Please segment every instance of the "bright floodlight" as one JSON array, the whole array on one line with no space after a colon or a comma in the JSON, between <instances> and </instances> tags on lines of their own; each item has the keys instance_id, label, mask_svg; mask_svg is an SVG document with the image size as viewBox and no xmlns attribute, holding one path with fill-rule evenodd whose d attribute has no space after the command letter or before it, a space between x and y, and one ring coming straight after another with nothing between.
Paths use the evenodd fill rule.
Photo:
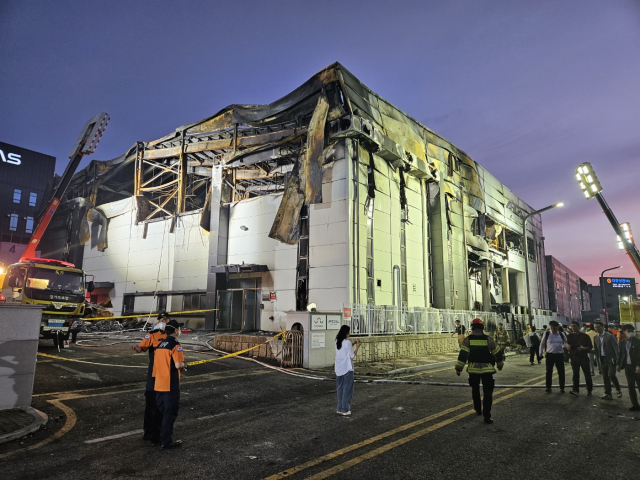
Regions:
<instances>
[{"instance_id":1,"label":"bright floodlight","mask_svg":"<svg viewBox=\"0 0 640 480\"><path fill-rule=\"evenodd\" d=\"M634 245L634 242L632 233L629 222L625 222L620 224L621 229L623 233L626 243L631 246ZM621 250L625 250L625 246L619 235L617 236L618 244L618 248Z\"/></svg>"},{"instance_id":2,"label":"bright floodlight","mask_svg":"<svg viewBox=\"0 0 640 480\"><path fill-rule=\"evenodd\" d=\"M557 203L555 206L558 207L563 207L564 205L564 203L562 202Z\"/></svg>"},{"instance_id":3,"label":"bright floodlight","mask_svg":"<svg viewBox=\"0 0 640 480\"><path fill-rule=\"evenodd\" d=\"M580 187L587 199L593 198L596 193L602 192L602 187L589 162L585 162L576 169L576 178L578 179Z\"/></svg>"}]
</instances>

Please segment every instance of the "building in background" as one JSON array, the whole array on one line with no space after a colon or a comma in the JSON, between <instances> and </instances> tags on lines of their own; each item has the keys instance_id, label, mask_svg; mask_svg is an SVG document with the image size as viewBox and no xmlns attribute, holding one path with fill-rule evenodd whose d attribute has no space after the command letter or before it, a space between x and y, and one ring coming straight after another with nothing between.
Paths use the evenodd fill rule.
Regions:
<instances>
[{"instance_id":1,"label":"building in background","mask_svg":"<svg viewBox=\"0 0 640 480\"><path fill-rule=\"evenodd\" d=\"M572 320L583 321L583 312L590 312L591 306L587 283L567 267L551 255L546 255L546 273L547 271L549 289L548 289L550 309L558 314L559 320L564 319L564 323L568 325Z\"/></svg>"},{"instance_id":2,"label":"building in background","mask_svg":"<svg viewBox=\"0 0 640 480\"><path fill-rule=\"evenodd\" d=\"M0 263L7 265L17 262L25 249L35 227L35 221L53 185L55 170L55 157L5 143L0 141Z\"/></svg>"},{"instance_id":3,"label":"building in background","mask_svg":"<svg viewBox=\"0 0 640 480\"><path fill-rule=\"evenodd\" d=\"M500 312L506 322L527 312L525 262L529 262L529 282L534 315L549 317L544 241L540 214L531 217L527 225L528 258L524 257L523 219L534 210L465 153L369 89L337 62L318 73L300 87L270 105L232 105L205 119L181 127L156 141L139 142L123 155L110 161L95 161L75 175L42 249L81 266L101 284L113 286L109 292L116 314L146 314L160 310L220 309L193 327L278 331L285 327L288 311L305 311L309 303L324 311L367 312L366 327L381 332L435 331L415 321L409 326L409 312L422 323L428 310L454 312L467 322L473 318L471 311Z\"/></svg>"},{"instance_id":4,"label":"building in background","mask_svg":"<svg viewBox=\"0 0 640 480\"><path fill-rule=\"evenodd\" d=\"M599 317L604 321L605 306L609 323L618 323L620 318L619 305L619 297L624 297L635 298L637 295L637 288L635 278L611 277L603 277L605 304L603 308L602 295L602 286L598 285L597 286L589 285L589 292L591 303L591 318Z\"/></svg>"}]
</instances>

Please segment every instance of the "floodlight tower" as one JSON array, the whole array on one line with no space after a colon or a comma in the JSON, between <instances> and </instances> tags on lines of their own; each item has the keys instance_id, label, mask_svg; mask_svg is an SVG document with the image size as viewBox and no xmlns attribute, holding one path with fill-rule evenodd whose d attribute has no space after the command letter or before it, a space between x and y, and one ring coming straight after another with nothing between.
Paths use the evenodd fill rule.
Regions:
<instances>
[{"instance_id":1,"label":"floodlight tower","mask_svg":"<svg viewBox=\"0 0 640 480\"><path fill-rule=\"evenodd\" d=\"M601 193L602 187L590 163L586 162L580 165L576 170L576 177L584 194L587 199L596 198L617 235L625 250L640 275L640 255L632 240L633 238L629 227L627 236L626 230L619 223Z\"/></svg>"}]
</instances>

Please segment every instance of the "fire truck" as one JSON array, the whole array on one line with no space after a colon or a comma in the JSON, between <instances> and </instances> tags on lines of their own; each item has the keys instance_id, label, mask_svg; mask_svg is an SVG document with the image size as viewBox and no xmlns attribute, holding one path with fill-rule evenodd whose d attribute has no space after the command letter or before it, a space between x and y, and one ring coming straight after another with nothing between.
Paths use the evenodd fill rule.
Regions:
<instances>
[{"instance_id":1,"label":"fire truck","mask_svg":"<svg viewBox=\"0 0 640 480\"><path fill-rule=\"evenodd\" d=\"M85 315L85 291L92 292L94 288L93 281L87 281L87 275L72 264L61 260L36 258L36 249L54 214L83 156L94 152L109 120L109 115L103 112L91 118L84 126L70 154L70 161L56 188L52 198L41 216L24 253L18 262L0 270L0 303L27 305L44 305L41 324L41 337L52 339L59 347L68 338L74 324Z\"/></svg>"}]
</instances>

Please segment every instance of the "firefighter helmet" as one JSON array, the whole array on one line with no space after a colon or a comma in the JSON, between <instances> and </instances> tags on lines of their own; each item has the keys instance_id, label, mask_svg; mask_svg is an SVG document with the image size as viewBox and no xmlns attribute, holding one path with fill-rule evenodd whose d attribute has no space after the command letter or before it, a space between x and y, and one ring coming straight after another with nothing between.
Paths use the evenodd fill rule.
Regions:
<instances>
[{"instance_id":1,"label":"firefighter helmet","mask_svg":"<svg viewBox=\"0 0 640 480\"><path fill-rule=\"evenodd\" d=\"M483 320L479 318L475 318L471 323L471 328L475 327L479 327L484 328L485 325L484 324Z\"/></svg>"}]
</instances>

